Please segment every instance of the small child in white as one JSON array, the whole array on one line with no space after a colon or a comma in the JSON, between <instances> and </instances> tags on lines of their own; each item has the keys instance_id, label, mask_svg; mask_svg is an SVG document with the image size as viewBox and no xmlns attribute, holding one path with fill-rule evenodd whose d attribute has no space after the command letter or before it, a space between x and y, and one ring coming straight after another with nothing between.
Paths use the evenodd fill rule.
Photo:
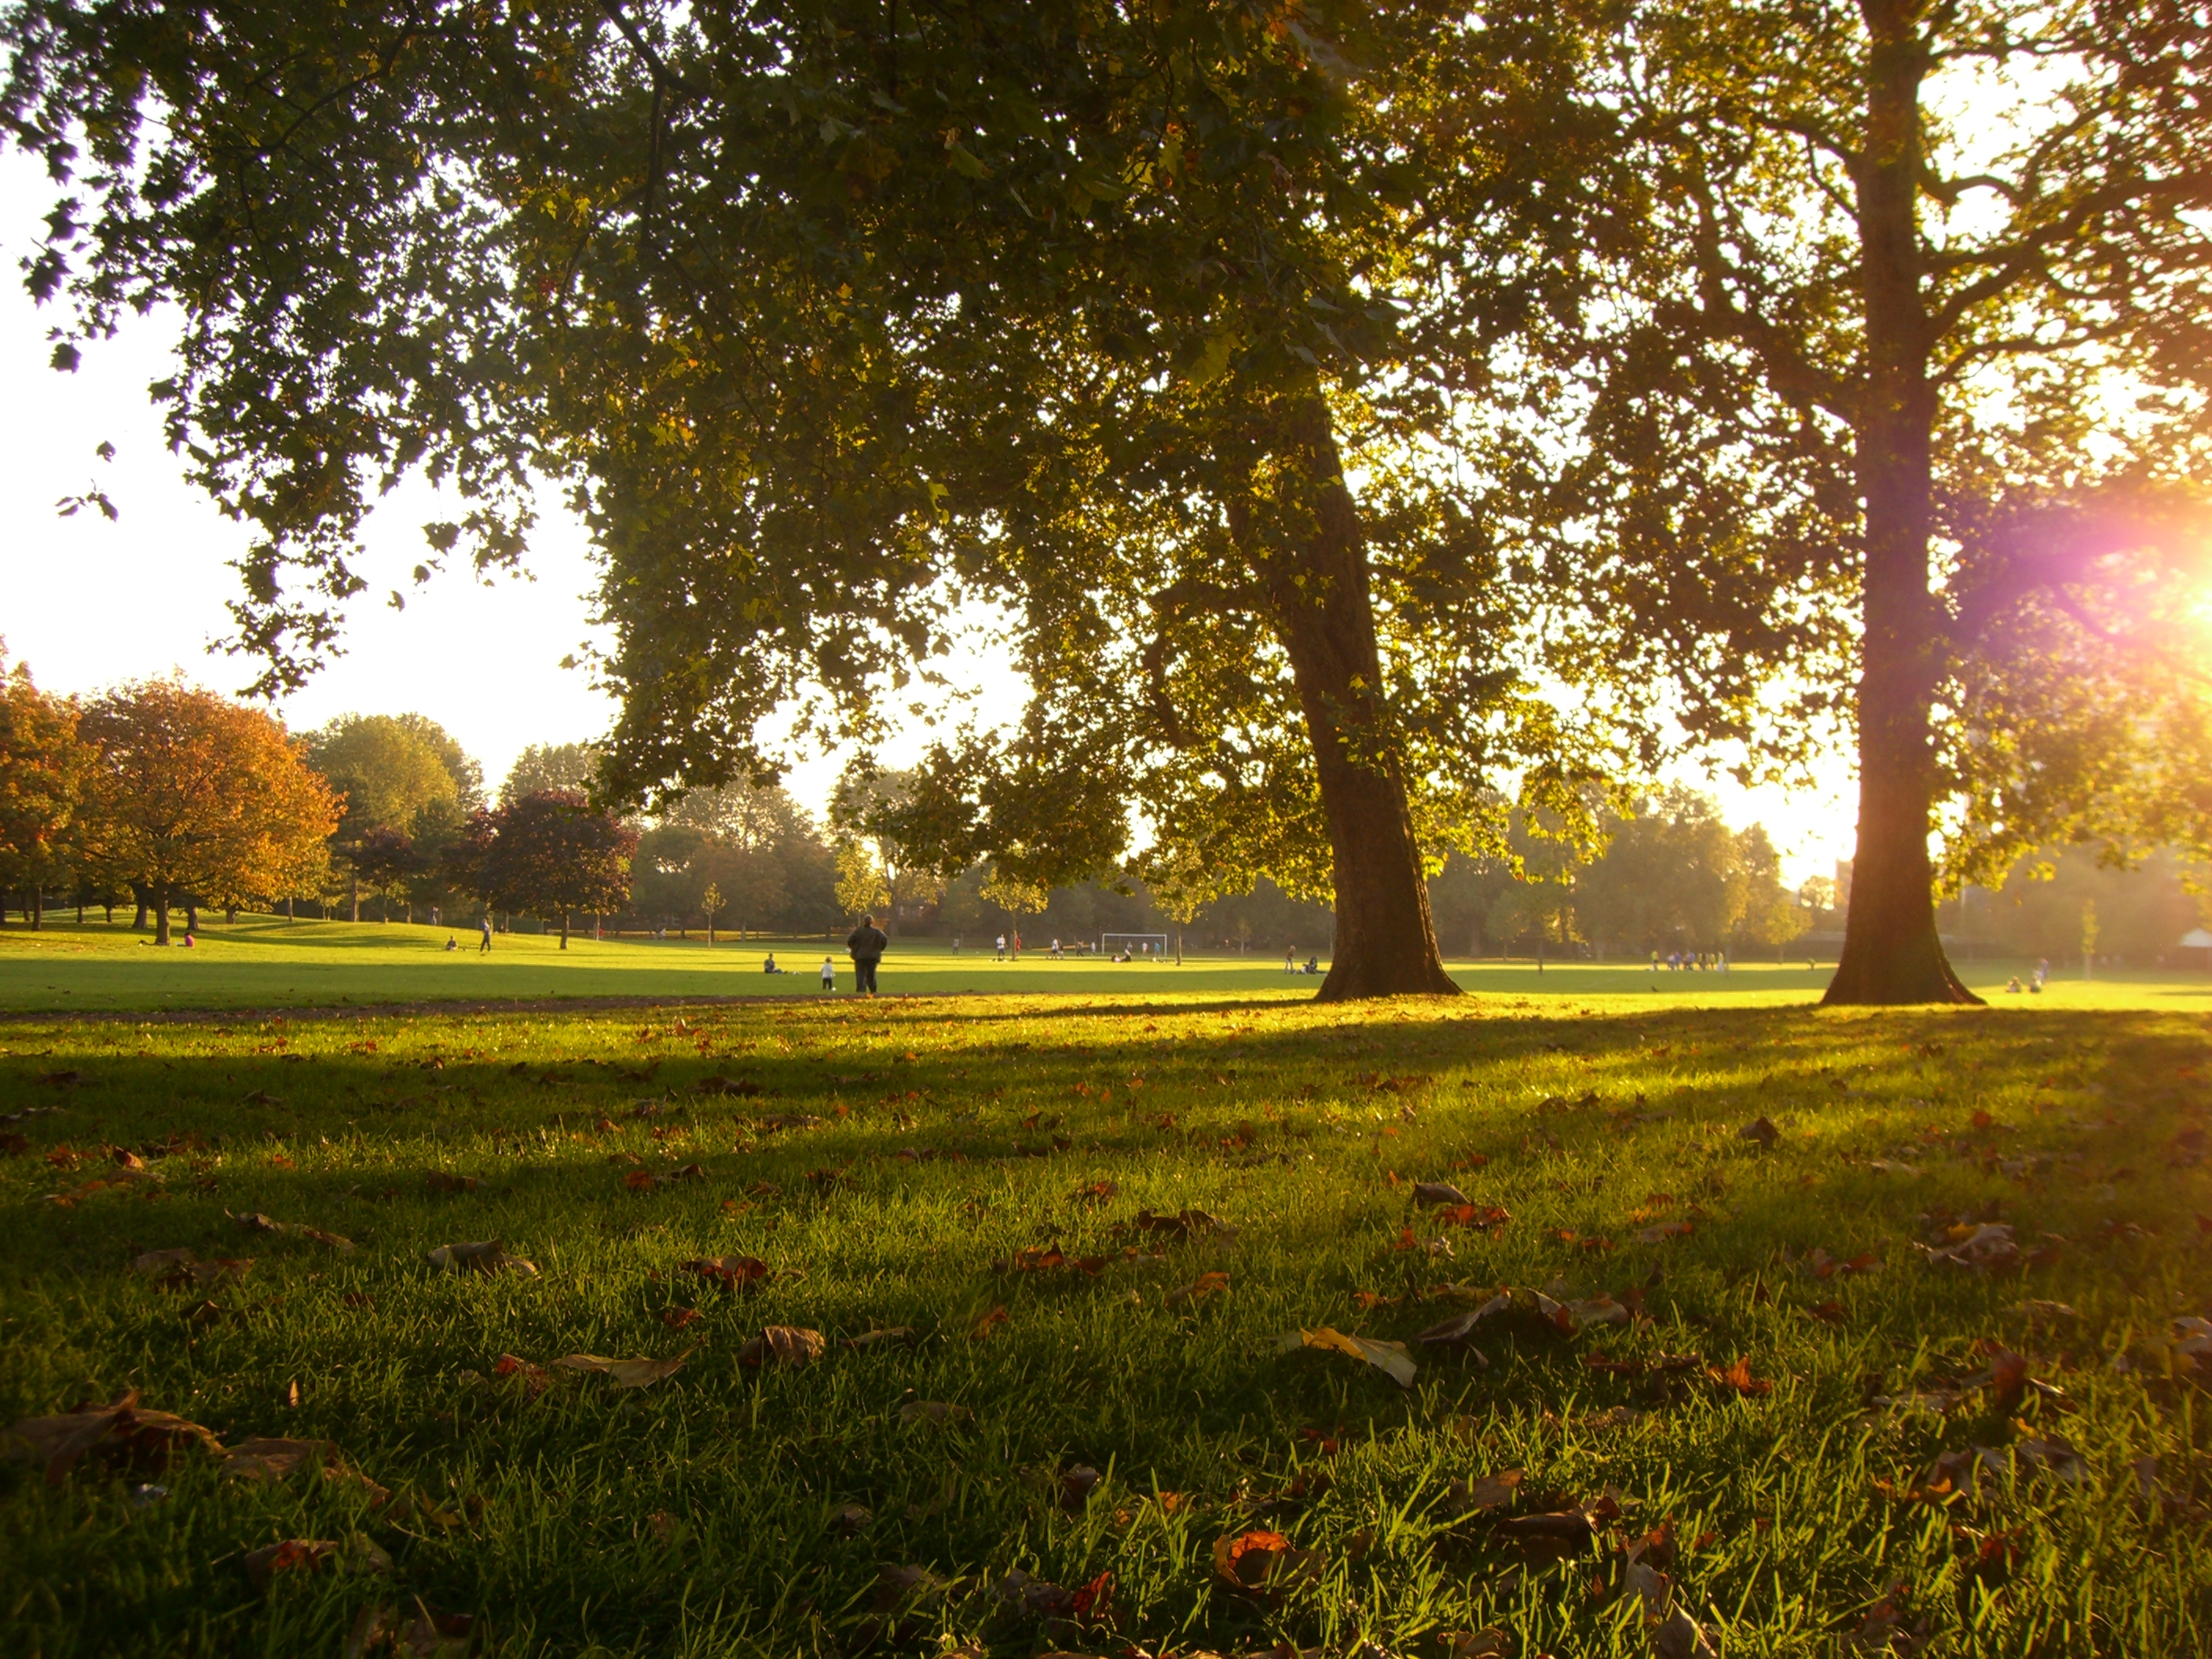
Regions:
<instances>
[{"instance_id":1,"label":"small child in white","mask_svg":"<svg viewBox=\"0 0 2212 1659\"><path fill-rule=\"evenodd\" d=\"M834 991L835 979L835 965L833 957L825 956L822 963L820 971L822 989Z\"/></svg>"}]
</instances>

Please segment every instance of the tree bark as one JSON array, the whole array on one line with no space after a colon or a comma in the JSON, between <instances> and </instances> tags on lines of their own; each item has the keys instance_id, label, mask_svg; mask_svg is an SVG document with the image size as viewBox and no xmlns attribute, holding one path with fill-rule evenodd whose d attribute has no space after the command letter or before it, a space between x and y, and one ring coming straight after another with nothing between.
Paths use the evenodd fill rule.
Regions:
<instances>
[{"instance_id":1,"label":"tree bark","mask_svg":"<svg viewBox=\"0 0 2212 1659\"><path fill-rule=\"evenodd\" d=\"M1823 1001L1830 1006L1979 1002L1953 973L1937 934L1929 846L1935 787L1930 707L1937 672L1937 611L1929 589L1929 543L1933 516L1931 447L1938 402L1928 376L1933 332L1926 301L1917 217L1921 175L1921 83L1929 66L1916 0L1865 0L1869 36L1867 144L1856 179L1869 374L1856 428L1856 466L1864 517L1863 664L1856 706L1861 796L1850 902L1841 959Z\"/></svg>"},{"instance_id":2,"label":"tree bark","mask_svg":"<svg viewBox=\"0 0 2212 1659\"><path fill-rule=\"evenodd\" d=\"M560 940L560 949L565 951L568 947L570 927L570 915L564 909L561 926Z\"/></svg>"},{"instance_id":3,"label":"tree bark","mask_svg":"<svg viewBox=\"0 0 2212 1659\"><path fill-rule=\"evenodd\" d=\"M1316 387L1288 399L1275 439L1291 498L1272 501L1266 530L1255 524L1255 502L1231 503L1231 527L1262 579L1272 617L1289 660L1312 747L1331 848L1336 926L1332 963L1316 1000L1333 1000L1405 994L1460 994L1439 959L1401 759L1388 728L1365 548L1357 508L1346 485L1328 410Z\"/></svg>"},{"instance_id":4,"label":"tree bark","mask_svg":"<svg viewBox=\"0 0 2212 1659\"><path fill-rule=\"evenodd\" d=\"M31 888L29 896L28 917L30 930L35 932L41 931L43 916L43 894L40 884L34 881Z\"/></svg>"},{"instance_id":5,"label":"tree bark","mask_svg":"<svg viewBox=\"0 0 2212 1659\"><path fill-rule=\"evenodd\" d=\"M360 902L359 884L357 873L349 872L349 894L351 922L358 923L360 920Z\"/></svg>"},{"instance_id":6,"label":"tree bark","mask_svg":"<svg viewBox=\"0 0 2212 1659\"><path fill-rule=\"evenodd\" d=\"M171 943L170 918L170 896L167 883L155 883L153 887L152 897L155 920L155 945L165 946Z\"/></svg>"},{"instance_id":7,"label":"tree bark","mask_svg":"<svg viewBox=\"0 0 2212 1659\"><path fill-rule=\"evenodd\" d=\"M136 905L136 915L133 926L135 931L143 931L147 926L149 915L150 890L147 884L133 881L131 884Z\"/></svg>"},{"instance_id":8,"label":"tree bark","mask_svg":"<svg viewBox=\"0 0 2212 1659\"><path fill-rule=\"evenodd\" d=\"M198 933L197 896L188 896L184 902L186 912L186 932L191 935Z\"/></svg>"}]
</instances>

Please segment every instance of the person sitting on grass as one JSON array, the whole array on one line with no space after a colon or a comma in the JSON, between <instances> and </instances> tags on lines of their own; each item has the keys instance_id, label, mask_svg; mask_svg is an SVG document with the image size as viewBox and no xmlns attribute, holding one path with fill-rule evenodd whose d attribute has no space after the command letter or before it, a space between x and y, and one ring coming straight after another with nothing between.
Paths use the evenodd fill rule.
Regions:
<instances>
[{"instance_id":1,"label":"person sitting on grass","mask_svg":"<svg viewBox=\"0 0 2212 1659\"><path fill-rule=\"evenodd\" d=\"M447 952L451 953L459 951L457 938L450 933L444 949Z\"/></svg>"},{"instance_id":2,"label":"person sitting on grass","mask_svg":"<svg viewBox=\"0 0 2212 1659\"><path fill-rule=\"evenodd\" d=\"M782 971L777 964L772 951L768 954L763 965L763 973L769 975L775 975Z\"/></svg>"},{"instance_id":3,"label":"person sitting on grass","mask_svg":"<svg viewBox=\"0 0 2212 1659\"><path fill-rule=\"evenodd\" d=\"M1317 975L1320 972L1316 956L1309 957L1302 970L1303 974L1309 975Z\"/></svg>"},{"instance_id":4,"label":"person sitting on grass","mask_svg":"<svg viewBox=\"0 0 2212 1659\"><path fill-rule=\"evenodd\" d=\"M2007 994L2021 994L2023 988L2019 977L2015 975L2010 978L2006 988Z\"/></svg>"}]
</instances>

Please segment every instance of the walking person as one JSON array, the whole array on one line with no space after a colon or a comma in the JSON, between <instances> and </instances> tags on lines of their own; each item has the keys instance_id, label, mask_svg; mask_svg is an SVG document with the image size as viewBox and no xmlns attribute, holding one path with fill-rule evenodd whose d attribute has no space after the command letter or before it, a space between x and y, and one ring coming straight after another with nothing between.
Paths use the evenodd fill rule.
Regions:
<instances>
[{"instance_id":1,"label":"walking person","mask_svg":"<svg viewBox=\"0 0 2212 1659\"><path fill-rule=\"evenodd\" d=\"M882 956L888 945L888 936L874 925L872 915L863 915L860 926L848 936L848 947L856 969L856 994L875 994L877 990L877 971Z\"/></svg>"},{"instance_id":2,"label":"walking person","mask_svg":"<svg viewBox=\"0 0 2212 1659\"><path fill-rule=\"evenodd\" d=\"M480 954L489 953L492 947L493 924L490 915L488 911L480 922Z\"/></svg>"}]
</instances>

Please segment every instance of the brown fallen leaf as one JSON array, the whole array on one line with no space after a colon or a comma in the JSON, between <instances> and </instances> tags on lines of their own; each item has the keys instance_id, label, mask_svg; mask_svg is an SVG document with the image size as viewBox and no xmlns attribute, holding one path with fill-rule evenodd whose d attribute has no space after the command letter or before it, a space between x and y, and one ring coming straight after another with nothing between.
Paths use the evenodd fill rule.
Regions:
<instances>
[{"instance_id":1,"label":"brown fallen leaf","mask_svg":"<svg viewBox=\"0 0 2212 1659\"><path fill-rule=\"evenodd\" d=\"M672 1307L662 1310L659 1316L661 1322L673 1329L683 1329L702 1316L697 1309L687 1307Z\"/></svg>"},{"instance_id":2,"label":"brown fallen leaf","mask_svg":"<svg viewBox=\"0 0 2212 1659\"><path fill-rule=\"evenodd\" d=\"M418 1596L404 1607L370 1604L359 1613L342 1650L342 1659L373 1659L378 1656L392 1656L392 1659L466 1659L473 1641L476 1621L472 1615L439 1613Z\"/></svg>"},{"instance_id":3,"label":"brown fallen leaf","mask_svg":"<svg viewBox=\"0 0 2212 1659\"><path fill-rule=\"evenodd\" d=\"M614 1359L586 1353L572 1353L553 1361L557 1368L604 1374L611 1377L618 1388L631 1389L655 1384L678 1371L693 1349L688 1348L671 1359Z\"/></svg>"},{"instance_id":4,"label":"brown fallen leaf","mask_svg":"<svg viewBox=\"0 0 2212 1659\"><path fill-rule=\"evenodd\" d=\"M542 1367L511 1353L502 1352L495 1362L493 1375L499 1377L521 1375L532 1396L542 1394L550 1381L548 1372Z\"/></svg>"},{"instance_id":5,"label":"brown fallen leaf","mask_svg":"<svg viewBox=\"0 0 2212 1659\"><path fill-rule=\"evenodd\" d=\"M910 1346L919 1339L915 1328L906 1327L892 1328L872 1329L858 1335L842 1340L842 1346L854 1352L866 1352L879 1346Z\"/></svg>"},{"instance_id":6,"label":"brown fallen leaf","mask_svg":"<svg viewBox=\"0 0 2212 1659\"><path fill-rule=\"evenodd\" d=\"M1739 1358L1727 1368L1708 1367L1705 1374L1708 1380L1741 1396L1754 1397L1767 1395L1772 1392L1772 1382L1753 1376L1747 1359Z\"/></svg>"},{"instance_id":7,"label":"brown fallen leaf","mask_svg":"<svg viewBox=\"0 0 2212 1659\"><path fill-rule=\"evenodd\" d=\"M46 1485L58 1485L78 1460L89 1452L119 1455L132 1462L160 1462L194 1445L220 1455L221 1442L207 1428L172 1413L138 1409L137 1390L122 1393L103 1407L86 1402L63 1414L21 1419L0 1433L0 1455L44 1464Z\"/></svg>"},{"instance_id":8,"label":"brown fallen leaf","mask_svg":"<svg viewBox=\"0 0 2212 1659\"><path fill-rule=\"evenodd\" d=\"M247 1553L242 1559L242 1565L258 1584L266 1584L279 1572L316 1571L330 1564L347 1571L390 1573L394 1566L391 1556L368 1537L357 1534L349 1545L329 1540L288 1540Z\"/></svg>"},{"instance_id":9,"label":"brown fallen leaf","mask_svg":"<svg viewBox=\"0 0 2212 1659\"><path fill-rule=\"evenodd\" d=\"M480 1177L433 1170L427 1176L428 1189L434 1194L471 1193L481 1188L483 1182Z\"/></svg>"},{"instance_id":10,"label":"brown fallen leaf","mask_svg":"<svg viewBox=\"0 0 2212 1659\"><path fill-rule=\"evenodd\" d=\"M1462 1191L1451 1183L1441 1182L1416 1182L1412 1190L1412 1199L1415 1205L1424 1206L1443 1205L1463 1207L1471 1202Z\"/></svg>"},{"instance_id":11,"label":"brown fallen leaf","mask_svg":"<svg viewBox=\"0 0 2212 1659\"><path fill-rule=\"evenodd\" d=\"M221 1471L226 1478L259 1480L280 1480L308 1468L322 1474L343 1466L336 1443L329 1441L258 1437L240 1442L225 1451Z\"/></svg>"},{"instance_id":12,"label":"brown fallen leaf","mask_svg":"<svg viewBox=\"0 0 2212 1659\"><path fill-rule=\"evenodd\" d=\"M533 1263L505 1252L499 1239L484 1242L442 1245L428 1252L426 1260L441 1272L484 1273L512 1272L534 1278L538 1271Z\"/></svg>"},{"instance_id":13,"label":"brown fallen leaf","mask_svg":"<svg viewBox=\"0 0 2212 1659\"><path fill-rule=\"evenodd\" d=\"M1632 1316L1627 1307L1603 1293L1585 1300L1559 1301L1540 1291L1533 1293L1538 1312L1564 1334L1573 1334L1597 1325L1632 1322Z\"/></svg>"},{"instance_id":14,"label":"brown fallen leaf","mask_svg":"<svg viewBox=\"0 0 2212 1659\"><path fill-rule=\"evenodd\" d=\"M229 1216L235 1224L247 1231L275 1235L302 1237L343 1253L352 1253L356 1248L351 1241L337 1235L302 1224L282 1222L258 1212L249 1212Z\"/></svg>"},{"instance_id":15,"label":"brown fallen leaf","mask_svg":"<svg viewBox=\"0 0 2212 1659\"><path fill-rule=\"evenodd\" d=\"M1781 1139L1781 1133L1768 1117L1763 1115L1738 1131L1737 1138L1765 1147L1771 1147Z\"/></svg>"},{"instance_id":16,"label":"brown fallen leaf","mask_svg":"<svg viewBox=\"0 0 2212 1659\"><path fill-rule=\"evenodd\" d=\"M1499 1510L1511 1505L1525 1473L1519 1469L1510 1469L1481 1477L1472 1482L1455 1478L1450 1480L1442 1506L1443 1512L1451 1516Z\"/></svg>"},{"instance_id":17,"label":"brown fallen leaf","mask_svg":"<svg viewBox=\"0 0 2212 1659\"><path fill-rule=\"evenodd\" d=\"M189 1249L143 1252L131 1261L131 1271L149 1276L153 1284L163 1289L206 1288L243 1280L253 1265L253 1258L219 1258L210 1262L199 1262Z\"/></svg>"},{"instance_id":18,"label":"brown fallen leaf","mask_svg":"<svg viewBox=\"0 0 2212 1659\"><path fill-rule=\"evenodd\" d=\"M1410 1387L1418 1370L1404 1344L1348 1335L1327 1326L1312 1330L1302 1329L1289 1333L1278 1340L1278 1351L1286 1352L1305 1348L1322 1348L1339 1352L1383 1371L1401 1387Z\"/></svg>"},{"instance_id":19,"label":"brown fallen leaf","mask_svg":"<svg viewBox=\"0 0 2212 1659\"><path fill-rule=\"evenodd\" d=\"M826 1346L821 1333L811 1328L769 1325L740 1348L736 1357L739 1364L756 1368L767 1364L796 1367L806 1365L822 1356Z\"/></svg>"},{"instance_id":20,"label":"brown fallen leaf","mask_svg":"<svg viewBox=\"0 0 2212 1659\"><path fill-rule=\"evenodd\" d=\"M903 1423L926 1422L939 1425L970 1418L972 1413L963 1406L939 1401L914 1401L904 1403L899 1409L899 1419Z\"/></svg>"},{"instance_id":21,"label":"brown fallen leaf","mask_svg":"<svg viewBox=\"0 0 2212 1659\"><path fill-rule=\"evenodd\" d=\"M1693 1231L1693 1224L1686 1219L1658 1223L1641 1229L1632 1235L1636 1243L1647 1245L1661 1243L1674 1238L1688 1236Z\"/></svg>"},{"instance_id":22,"label":"brown fallen leaf","mask_svg":"<svg viewBox=\"0 0 2212 1659\"><path fill-rule=\"evenodd\" d=\"M996 1328L1007 1322L1008 1314L1004 1304L994 1307L978 1318L970 1328L969 1334L972 1338L980 1339L988 1336Z\"/></svg>"},{"instance_id":23,"label":"brown fallen leaf","mask_svg":"<svg viewBox=\"0 0 2212 1659\"><path fill-rule=\"evenodd\" d=\"M1478 1632L1445 1632L1439 1634L1438 1640L1444 1645L1445 1659L1506 1659L1511 1651L1510 1639L1507 1632L1501 1629L1492 1627Z\"/></svg>"},{"instance_id":24,"label":"brown fallen leaf","mask_svg":"<svg viewBox=\"0 0 2212 1659\"><path fill-rule=\"evenodd\" d=\"M264 1090L256 1090L243 1097L245 1103L264 1106L279 1106L284 1103L283 1099L270 1093Z\"/></svg>"},{"instance_id":25,"label":"brown fallen leaf","mask_svg":"<svg viewBox=\"0 0 2212 1659\"><path fill-rule=\"evenodd\" d=\"M770 1278L772 1270L765 1261L752 1256L734 1255L685 1260L678 1264L678 1271L689 1273L731 1290L747 1290L756 1287Z\"/></svg>"},{"instance_id":26,"label":"brown fallen leaf","mask_svg":"<svg viewBox=\"0 0 2212 1659\"><path fill-rule=\"evenodd\" d=\"M1165 1305L1172 1306L1195 1304L1211 1296L1225 1293L1230 1286L1230 1275L1224 1271L1209 1271L1200 1274L1191 1285L1170 1291L1163 1299Z\"/></svg>"},{"instance_id":27,"label":"brown fallen leaf","mask_svg":"<svg viewBox=\"0 0 2212 1659\"><path fill-rule=\"evenodd\" d=\"M1319 1577L1322 1560L1321 1552L1296 1550L1283 1534L1263 1529L1255 1529L1242 1534L1224 1535L1216 1540L1212 1553L1216 1575L1224 1583L1245 1591L1282 1589Z\"/></svg>"},{"instance_id":28,"label":"brown fallen leaf","mask_svg":"<svg viewBox=\"0 0 2212 1659\"><path fill-rule=\"evenodd\" d=\"M1172 1234L1185 1237L1202 1236L1233 1236L1237 1230L1200 1209L1187 1208L1175 1215L1157 1215L1148 1210L1141 1210L1133 1224L1139 1231L1164 1234Z\"/></svg>"}]
</instances>

